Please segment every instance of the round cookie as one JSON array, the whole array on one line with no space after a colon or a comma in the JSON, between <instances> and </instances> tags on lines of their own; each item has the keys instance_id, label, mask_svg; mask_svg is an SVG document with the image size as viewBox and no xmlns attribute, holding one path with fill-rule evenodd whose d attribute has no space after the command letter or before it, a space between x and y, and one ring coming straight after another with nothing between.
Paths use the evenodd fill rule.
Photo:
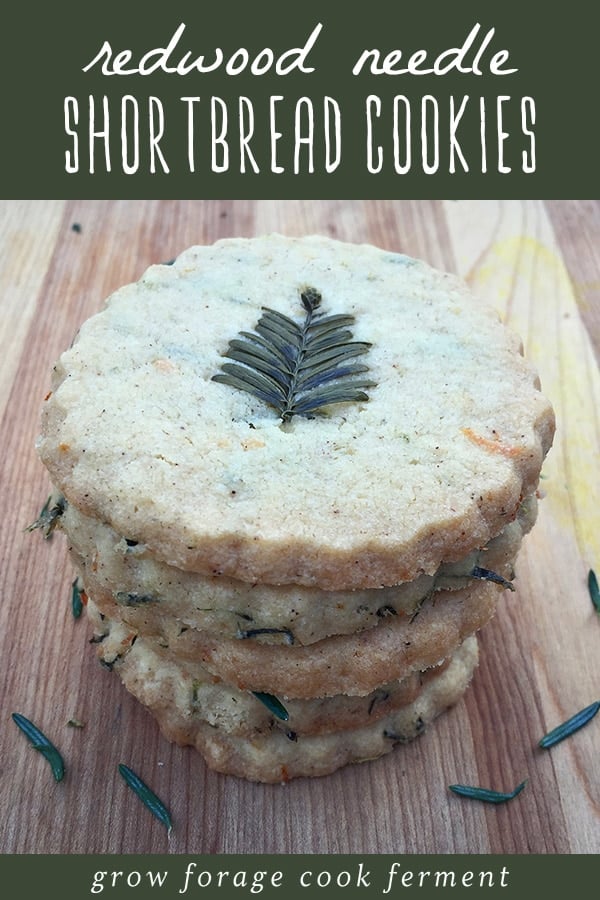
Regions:
<instances>
[{"instance_id":1,"label":"round cookie","mask_svg":"<svg viewBox=\"0 0 600 900\"><path fill-rule=\"evenodd\" d=\"M314 698L345 694L365 696L383 684L408 677L412 672L426 670L452 655L464 640L485 625L495 613L498 586L484 582L456 591L447 591L426 600L413 618L399 616L382 619L378 626L355 634L333 637L305 646L269 646L241 640L215 640L201 632L183 626L174 619L166 619L153 627L132 626L127 620L128 608L121 609L121 620L132 629L164 649L172 660L200 663L214 676L241 689L270 693L285 698ZM92 579L85 586L99 609L111 618L115 617L114 600L102 593Z\"/></svg>"},{"instance_id":2,"label":"round cookie","mask_svg":"<svg viewBox=\"0 0 600 900\"><path fill-rule=\"evenodd\" d=\"M111 593L116 607L128 607L126 618L131 626L156 629L165 618L175 618L177 622L217 638L238 638L260 643L306 645L333 635L350 634L376 625L384 618L395 615L412 615L433 591L461 589L471 583L470 574L477 565L509 580L522 537L535 522L537 507L535 495L521 503L518 515L484 548L455 563L442 565L434 576L422 575L412 582L388 588L330 592L294 585L275 586L248 583L222 577L209 577L176 569L153 558L145 545L130 545L110 527L80 513L72 504L68 504L59 524L67 536L74 561L85 582L93 578L94 588L106 596ZM102 610L109 615L110 609L104 605Z\"/></svg>"},{"instance_id":3,"label":"round cookie","mask_svg":"<svg viewBox=\"0 0 600 900\"><path fill-rule=\"evenodd\" d=\"M245 741L201 724L190 731L181 727L181 723L167 715L158 725L167 738L180 743L192 743L203 755L209 767L218 771L265 783L286 782L293 778L305 776L312 777L327 775L348 764L371 761L392 751L398 743L406 743L421 735L436 717L458 702L468 687L477 664L477 644L474 638L465 642L439 676L430 679L414 702L372 725L338 734L314 735L295 742L289 741L279 731L252 741Z\"/></svg>"},{"instance_id":4,"label":"round cookie","mask_svg":"<svg viewBox=\"0 0 600 900\"><path fill-rule=\"evenodd\" d=\"M124 685L157 715L166 707L174 706L183 719L199 719L232 735L255 737L278 728L292 741L299 735L339 732L371 724L395 710L414 702L424 685L449 665L447 660L423 672L414 672L403 680L382 685L366 697L351 697L346 695L324 698L285 701L285 718L278 717L251 692L243 691L214 677L201 664L174 660L156 643L136 633L119 619L112 620L100 613L90 599L87 612L94 625L94 641L98 646L98 656L104 665L117 673Z\"/></svg>"},{"instance_id":5,"label":"round cookie","mask_svg":"<svg viewBox=\"0 0 600 900\"><path fill-rule=\"evenodd\" d=\"M536 374L520 355L520 342L454 278L401 255L317 237L293 239L271 236L249 240L230 240L188 250L171 266L153 266L139 282L115 293L104 311L84 324L74 345L60 359L44 411L38 448L55 484L80 511L108 524L127 539L146 544L154 557L178 568L255 583L301 584L331 591L379 588L434 574L442 562L456 561L484 545L516 516L522 497L533 492L555 428L551 407L540 392ZM305 317L301 296L310 287L323 297L318 315L353 315L352 339L372 345L360 360L368 366L368 399L332 405L284 423L274 409L253 395L214 380L232 339L254 330L264 305L303 324Z\"/></svg>"},{"instance_id":6,"label":"round cookie","mask_svg":"<svg viewBox=\"0 0 600 900\"><path fill-rule=\"evenodd\" d=\"M390 752L398 742L406 742L418 736L435 717L457 701L467 688L477 663L478 654L476 638L470 637L456 652L445 667L428 677L414 700L361 727L323 733L290 735L280 728L258 729L248 737L222 727L220 723L206 720L189 708L188 692L182 696L185 684L177 664L146 652L136 653L135 646L128 652L117 670L128 690L150 710L157 720L161 730L168 739L184 745L190 744L200 751L212 769L252 780L269 783L284 782L296 777L326 775L349 763L371 760ZM130 635L114 635L121 645L131 646Z\"/></svg>"}]
</instances>

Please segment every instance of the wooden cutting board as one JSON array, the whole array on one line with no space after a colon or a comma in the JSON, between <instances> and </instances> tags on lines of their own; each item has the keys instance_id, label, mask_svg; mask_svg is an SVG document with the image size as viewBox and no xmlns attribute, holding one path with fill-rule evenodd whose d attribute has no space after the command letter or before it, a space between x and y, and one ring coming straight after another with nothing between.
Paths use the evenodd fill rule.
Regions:
<instances>
[{"instance_id":1,"label":"wooden cutting board","mask_svg":"<svg viewBox=\"0 0 600 900\"><path fill-rule=\"evenodd\" d=\"M535 746L545 732L600 696L600 617L593 609L587 587L588 568L600 569L599 459L600 437L600 202L596 201L303 201L5 201L0 207L0 278L1 550L0 656L2 695L0 742L0 850L5 853L190 852L394 852L593 853L600 851L600 718L549 752ZM167 744L150 716L95 659L85 619L73 620L70 608L71 569L61 535L47 541L22 529L36 517L48 493L48 479L33 450L41 402L48 389L51 366L84 319L98 310L111 290L140 276L149 264L167 261L189 245L229 236L249 236L272 231L295 235L318 232L353 241L366 241L426 259L433 265L457 272L519 332L557 412L558 431L540 483L545 496L536 528L527 539L518 566L517 592L503 596L496 618L481 634L481 664L465 699L417 741L376 762L348 768L327 778L266 787L213 774L194 751ZM68 769L64 782L55 785L45 760L31 748L9 718L13 710L28 716L61 748ZM116 771L121 761L135 769L170 806L175 826L171 839L126 787ZM455 797L446 787L455 781L508 791L525 778L528 784L518 798L498 808ZM67 725L73 718L85 723L82 729Z\"/></svg>"}]
</instances>

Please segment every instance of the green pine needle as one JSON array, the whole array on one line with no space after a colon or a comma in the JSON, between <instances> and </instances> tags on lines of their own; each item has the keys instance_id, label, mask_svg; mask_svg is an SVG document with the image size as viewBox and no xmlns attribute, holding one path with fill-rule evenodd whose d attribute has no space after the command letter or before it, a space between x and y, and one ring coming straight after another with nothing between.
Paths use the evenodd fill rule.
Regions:
<instances>
[{"instance_id":1,"label":"green pine needle","mask_svg":"<svg viewBox=\"0 0 600 900\"><path fill-rule=\"evenodd\" d=\"M545 735L538 743L541 748L548 749L570 736L587 724L598 712L600 708L600 701L596 701L583 709Z\"/></svg>"},{"instance_id":2,"label":"green pine needle","mask_svg":"<svg viewBox=\"0 0 600 900\"><path fill-rule=\"evenodd\" d=\"M38 517L35 521L25 528L25 531L31 532L40 528L46 540L50 538L60 518L64 512L66 507L66 502L63 496L59 496L54 504L52 504L52 494L47 499Z\"/></svg>"},{"instance_id":3,"label":"green pine needle","mask_svg":"<svg viewBox=\"0 0 600 900\"><path fill-rule=\"evenodd\" d=\"M471 577L484 580L487 580L500 585L506 589L513 591L515 590L513 583L503 578L503 577L492 571L481 567L475 566L470 573Z\"/></svg>"},{"instance_id":4,"label":"green pine needle","mask_svg":"<svg viewBox=\"0 0 600 900\"><path fill-rule=\"evenodd\" d=\"M287 721L289 718L289 713L278 698L270 694L262 692L252 691L253 695L274 715L282 721Z\"/></svg>"},{"instance_id":5,"label":"green pine needle","mask_svg":"<svg viewBox=\"0 0 600 900\"><path fill-rule=\"evenodd\" d=\"M119 772L129 787L136 793L139 798L150 811L167 829L167 833L170 835L173 826L169 812L164 804L158 797L134 771L124 764L119 764L118 768Z\"/></svg>"},{"instance_id":6,"label":"green pine needle","mask_svg":"<svg viewBox=\"0 0 600 900\"><path fill-rule=\"evenodd\" d=\"M524 788L527 782L525 779L513 791L506 793L479 787L461 785L455 784L449 786L449 790L462 797L481 801L498 805L515 798Z\"/></svg>"},{"instance_id":7,"label":"green pine needle","mask_svg":"<svg viewBox=\"0 0 600 900\"><path fill-rule=\"evenodd\" d=\"M588 575L588 587L591 600L596 612L600 614L600 590L597 577L594 570L590 569Z\"/></svg>"},{"instance_id":8,"label":"green pine needle","mask_svg":"<svg viewBox=\"0 0 600 900\"><path fill-rule=\"evenodd\" d=\"M71 591L71 608L73 617L76 619L80 618L83 611L85 592L78 577L72 582Z\"/></svg>"},{"instance_id":9,"label":"green pine needle","mask_svg":"<svg viewBox=\"0 0 600 900\"><path fill-rule=\"evenodd\" d=\"M65 772L64 762L61 755L57 749L49 740L32 722L22 715L18 713L12 713L12 719L18 727L26 736L34 748L40 752L50 764L55 779L58 783L63 779Z\"/></svg>"}]
</instances>

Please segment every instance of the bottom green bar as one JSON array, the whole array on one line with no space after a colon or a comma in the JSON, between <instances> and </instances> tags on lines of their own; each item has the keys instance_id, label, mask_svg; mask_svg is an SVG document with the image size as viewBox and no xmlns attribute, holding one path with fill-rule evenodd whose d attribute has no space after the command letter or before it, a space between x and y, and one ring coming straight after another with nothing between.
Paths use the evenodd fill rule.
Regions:
<instances>
[{"instance_id":1,"label":"bottom green bar","mask_svg":"<svg viewBox=\"0 0 600 900\"><path fill-rule=\"evenodd\" d=\"M501 896L507 898L530 897L533 889L537 895L546 891L553 894L577 888L578 898L597 897L598 856L589 855L565 856L511 855L248 855L80 855L76 856L22 855L0 857L0 874L3 891L12 886L22 895L38 898L60 896L62 900L79 900L86 896L102 896L102 900L115 900L152 897L161 900L176 898L223 900L259 895L264 898L295 897L396 898L403 900L465 896Z\"/></svg>"}]
</instances>

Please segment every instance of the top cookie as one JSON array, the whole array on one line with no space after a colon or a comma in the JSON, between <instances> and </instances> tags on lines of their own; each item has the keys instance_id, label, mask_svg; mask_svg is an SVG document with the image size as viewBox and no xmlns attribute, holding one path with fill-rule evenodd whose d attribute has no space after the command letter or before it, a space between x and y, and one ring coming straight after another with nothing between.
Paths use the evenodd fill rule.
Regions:
<instances>
[{"instance_id":1,"label":"top cookie","mask_svg":"<svg viewBox=\"0 0 600 900\"><path fill-rule=\"evenodd\" d=\"M44 405L38 450L56 486L82 511L105 522L127 538L145 543L156 557L179 568L252 582L304 584L330 590L379 587L409 581L483 546L516 515L521 498L534 490L555 429L551 406L541 394L536 373L522 357L519 340L455 278L402 255L317 237L290 239L275 235L249 240L229 240L187 250L172 266L152 266L139 281L112 294L104 311L88 320L56 366L51 394ZM372 345L356 362L368 365L368 398L330 405L285 422L272 406L247 392L216 381L231 339L254 330L265 306L302 323L307 315L299 296L310 287L323 297L316 315L351 314L352 339Z\"/></svg>"}]
</instances>

